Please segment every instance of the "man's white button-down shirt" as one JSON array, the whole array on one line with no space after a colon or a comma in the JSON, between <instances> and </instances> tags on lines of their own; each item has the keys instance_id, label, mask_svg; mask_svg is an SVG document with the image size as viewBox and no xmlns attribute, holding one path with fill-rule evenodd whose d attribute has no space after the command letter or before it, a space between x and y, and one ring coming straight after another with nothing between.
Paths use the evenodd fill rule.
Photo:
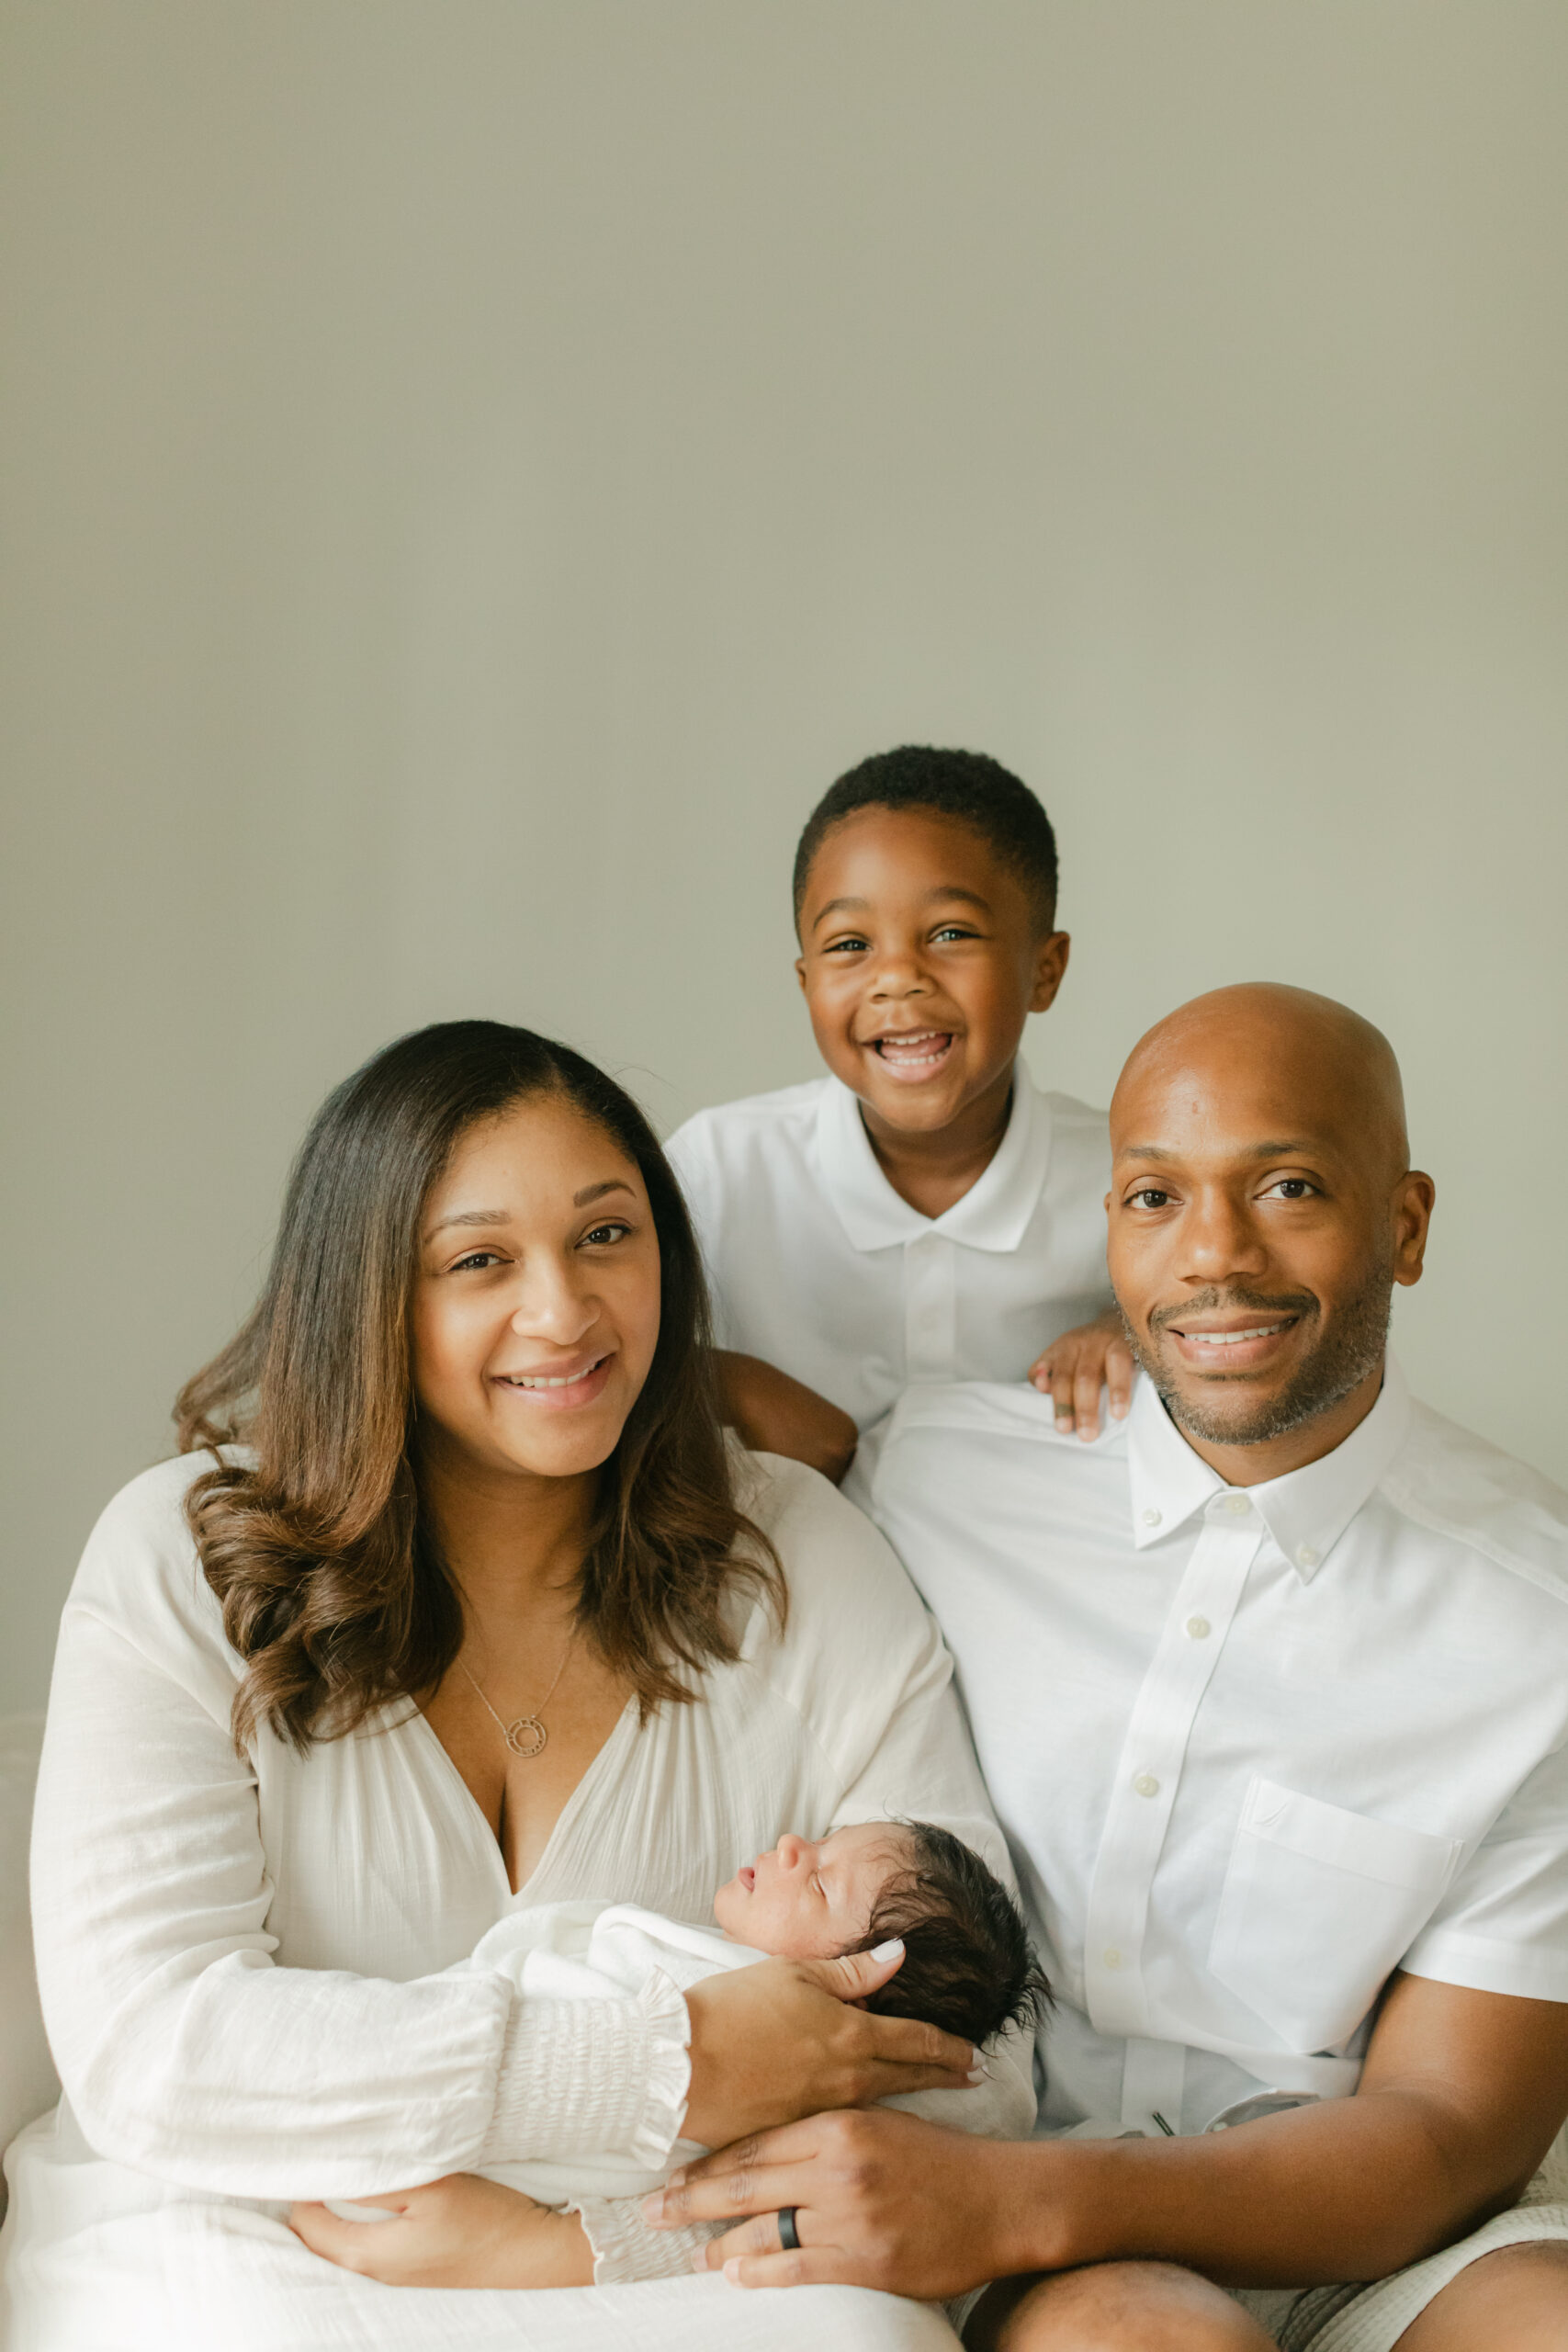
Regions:
<instances>
[{"instance_id":1,"label":"man's white button-down shirt","mask_svg":"<svg viewBox=\"0 0 1568 2352\"><path fill-rule=\"evenodd\" d=\"M863 1429L881 1417L909 1383L1021 1379L1050 1340L1108 1306L1103 1202L1111 1166L1106 1116L1062 1094L1040 1094L1020 1060L1007 1132L991 1163L970 1191L940 1217L927 1218L896 1193L874 1155L855 1096L833 1077L703 1111L676 1132L667 1148L693 1213L714 1288L719 1344L768 1360L838 1404Z\"/></svg>"},{"instance_id":2,"label":"man's white button-down shirt","mask_svg":"<svg viewBox=\"0 0 1568 2352\"><path fill-rule=\"evenodd\" d=\"M1263 2088L1339 2096L1354 2088L1380 1990L1394 1969L1486 1991L1568 2001L1568 1498L1523 1465L1413 1402L1392 1363L1376 1408L1338 1449L1304 1469L1248 1489L1227 1487L1181 1438L1147 1380L1139 1379L1130 1417L1089 1445L1055 1432L1049 1401L1021 1385L913 1390L863 1446L847 1489L881 1522L940 1621L1058 2005L1043 2034L1043 2130L1203 2129L1220 2110Z\"/></svg>"}]
</instances>

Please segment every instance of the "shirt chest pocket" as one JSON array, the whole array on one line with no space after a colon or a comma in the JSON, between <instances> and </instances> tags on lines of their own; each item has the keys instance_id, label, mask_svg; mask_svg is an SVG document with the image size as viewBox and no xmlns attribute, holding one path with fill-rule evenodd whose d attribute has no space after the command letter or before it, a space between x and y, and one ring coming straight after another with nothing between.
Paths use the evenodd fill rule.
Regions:
<instances>
[{"instance_id":1,"label":"shirt chest pocket","mask_svg":"<svg viewBox=\"0 0 1568 2352\"><path fill-rule=\"evenodd\" d=\"M1251 1781L1224 1882L1211 1951L1211 1973L1294 2050L1303 2052L1334 2049L1347 2041L1371 2007L1382 1986L1434 1909L1461 1851L1461 1842L1348 1811L1258 1776Z\"/></svg>"}]
</instances>

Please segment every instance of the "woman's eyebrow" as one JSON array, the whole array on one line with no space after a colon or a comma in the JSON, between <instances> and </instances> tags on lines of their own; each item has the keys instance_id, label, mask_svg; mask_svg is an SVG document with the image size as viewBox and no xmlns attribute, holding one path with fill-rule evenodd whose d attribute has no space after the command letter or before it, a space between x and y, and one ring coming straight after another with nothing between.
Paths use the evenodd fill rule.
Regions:
<instances>
[{"instance_id":1,"label":"woman's eyebrow","mask_svg":"<svg viewBox=\"0 0 1568 2352\"><path fill-rule=\"evenodd\" d=\"M427 1231L425 1238L428 1241L446 1228L453 1227L479 1227L505 1225L511 1221L510 1212L502 1209L477 1209L454 1213L440 1220Z\"/></svg>"},{"instance_id":2,"label":"woman's eyebrow","mask_svg":"<svg viewBox=\"0 0 1568 2352\"><path fill-rule=\"evenodd\" d=\"M512 1212L506 1209L473 1209L452 1213L429 1228L424 1238L427 1241L449 1227L499 1227L512 1222ZM631 1193L632 1187L624 1179L607 1179L581 1189L573 1194L573 1206L581 1207L612 1192L620 1191Z\"/></svg>"}]
</instances>

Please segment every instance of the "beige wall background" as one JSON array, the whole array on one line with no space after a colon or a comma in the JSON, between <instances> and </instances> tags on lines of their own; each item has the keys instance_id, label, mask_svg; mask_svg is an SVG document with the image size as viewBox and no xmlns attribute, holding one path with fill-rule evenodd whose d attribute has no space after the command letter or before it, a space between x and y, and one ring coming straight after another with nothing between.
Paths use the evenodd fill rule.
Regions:
<instances>
[{"instance_id":1,"label":"beige wall background","mask_svg":"<svg viewBox=\"0 0 1568 2352\"><path fill-rule=\"evenodd\" d=\"M6 1323L3 1706L37 1702L74 1555L111 1490L165 1448L169 1396L250 1301L290 1152L323 1090L389 1035L431 1019L480 1012L561 1033L624 1075L665 1127L703 1102L810 1075L814 1057L790 972L787 861L809 803L856 756L903 739L980 745L1021 768L1058 820L1074 967L1030 1050L1046 1080L1100 1100L1140 1029L1191 991L1260 974L1330 990L1384 1024L1404 1058L1418 1156L1440 1184L1429 1280L1399 1307L1399 1344L1421 1391L1551 1472L1568 1476L1562 1412L1565 779L1568 11L1501 0L33 0L0 19L0 236L4 242Z\"/></svg>"}]
</instances>

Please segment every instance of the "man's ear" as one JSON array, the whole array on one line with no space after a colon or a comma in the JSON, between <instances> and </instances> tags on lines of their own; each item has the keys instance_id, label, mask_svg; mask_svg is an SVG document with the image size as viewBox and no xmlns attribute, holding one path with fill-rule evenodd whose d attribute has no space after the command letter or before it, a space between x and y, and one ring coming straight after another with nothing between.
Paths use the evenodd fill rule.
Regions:
<instances>
[{"instance_id":1,"label":"man's ear","mask_svg":"<svg viewBox=\"0 0 1568 2352\"><path fill-rule=\"evenodd\" d=\"M1424 1253L1436 1196L1435 1180L1423 1171L1410 1170L1400 1180L1393 1199L1394 1246L1394 1280L1406 1287L1420 1281L1424 1268Z\"/></svg>"},{"instance_id":2,"label":"man's ear","mask_svg":"<svg viewBox=\"0 0 1568 2352\"><path fill-rule=\"evenodd\" d=\"M1063 932L1054 932L1037 944L1034 953L1033 978L1029 1009L1032 1012L1041 1012L1049 1008L1057 993L1066 968L1070 951L1070 935Z\"/></svg>"}]
</instances>

